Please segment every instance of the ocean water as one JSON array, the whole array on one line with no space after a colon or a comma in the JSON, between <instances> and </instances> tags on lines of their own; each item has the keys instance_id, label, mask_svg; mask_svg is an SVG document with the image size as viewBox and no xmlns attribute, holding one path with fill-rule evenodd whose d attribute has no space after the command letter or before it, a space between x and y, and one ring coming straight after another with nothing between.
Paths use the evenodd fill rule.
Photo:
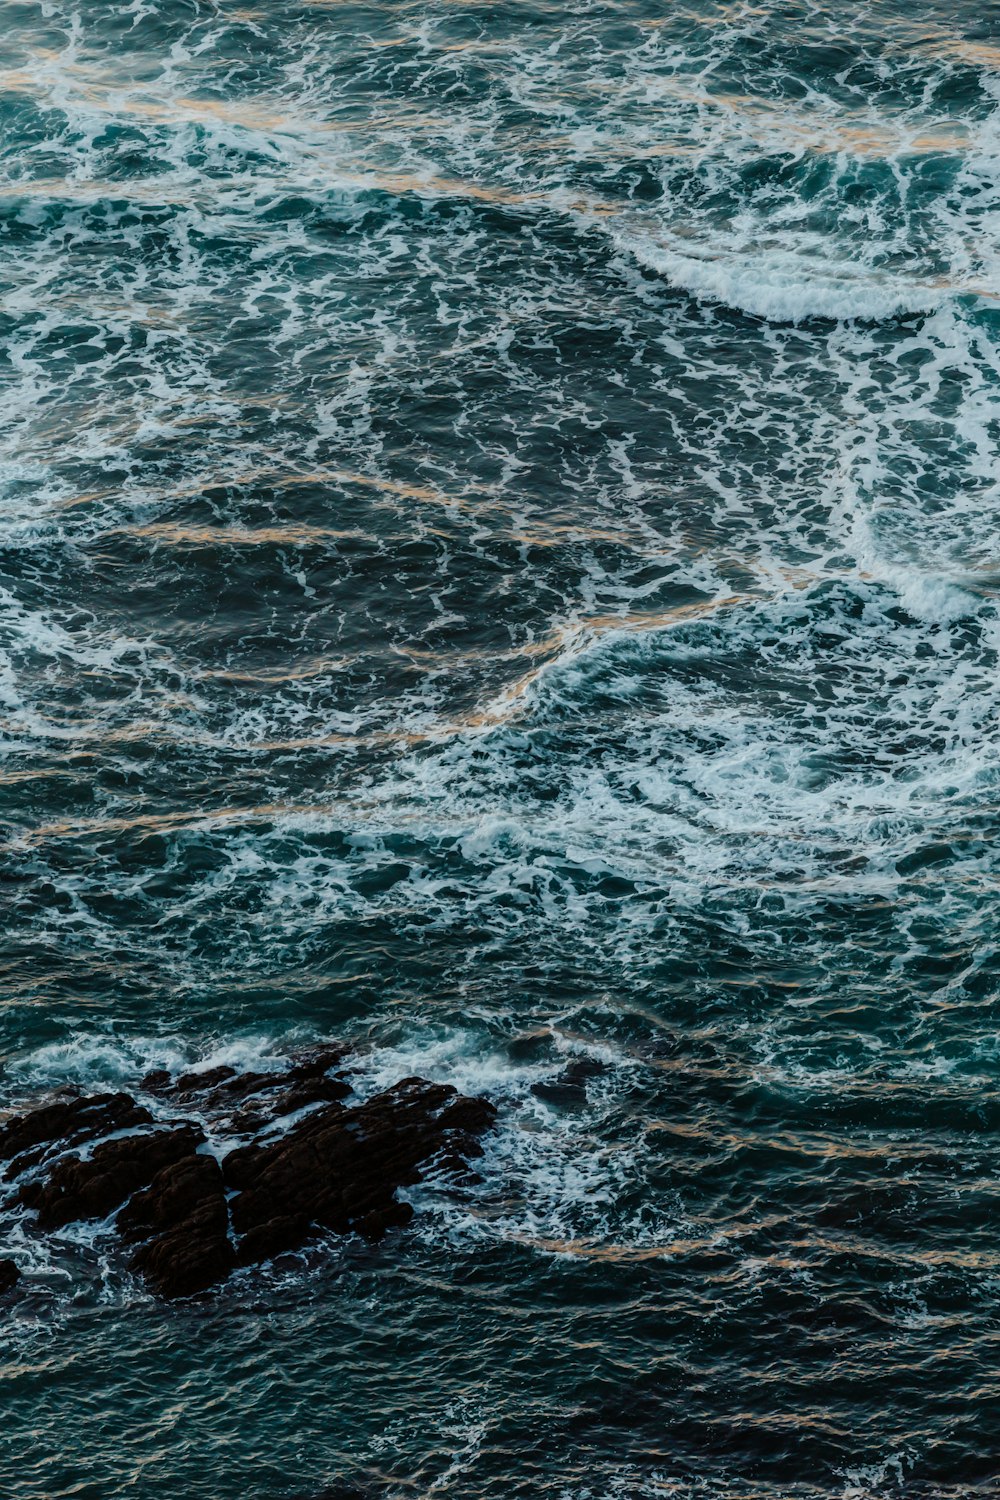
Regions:
<instances>
[{"instance_id":1,"label":"ocean water","mask_svg":"<svg viewBox=\"0 0 1000 1500\"><path fill-rule=\"evenodd\" d=\"M42 1245L8 1215L0 1245L26 1272L21 1293L0 1315L0 1495L11 1500L286 1500L350 1482L377 1500L956 1500L1000 1493L999 991L1000 983L1000 7L995 0L569 0L285 0L2 0L0 57L0 1104L67 1082L130 1087L150 1065L265 1061L316 1037L354 1041L361 1090L415 1071L489 1094L502 1110L477 1189L419 1188L415 1225L376 1247L341 1240L189 1305L162 1307L133 1284L94 1228ZM580 1056L596 1064L585 1098L562 1103L532 1092Z\"/></svg>"}]
</instances>

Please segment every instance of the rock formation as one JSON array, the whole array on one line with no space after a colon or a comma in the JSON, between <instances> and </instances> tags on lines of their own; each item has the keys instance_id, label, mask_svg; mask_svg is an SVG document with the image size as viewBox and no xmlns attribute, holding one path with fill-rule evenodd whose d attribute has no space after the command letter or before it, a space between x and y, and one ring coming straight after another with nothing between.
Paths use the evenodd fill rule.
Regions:
<instances>
[{"instance_id":1,"label":"rock formation","mask_svg":"<svg viewBox=\"0 0 1000 1500\"><path fill-rule=\"evenodd\" d=\"M482 1153L478 1137L493 1125L497 1112L487 1100L461 1096L451 1087L410 1077L361 1102L344 1076L345 1052L335 1047L297 1055L279 1072L241 1073L227 1067L173 1077L166 1070L148 1074L139 1087L150 1108L123 1092L64 1098L9 1119L0 1129L0 1151L8 1207L30 1211L37 1232L52 1232L77 1221L110 1221L129 1254L128 1265L164 1298L194 1295L222 1282L235 1267L255 1264L300 1247L321 1232L357 1233L373 1241L410 1221L412 1209L396 1192L419 1182L429 1168L469 1182L469 1159ZM19 1275L12 1262L0 1260L0 1295L13 1287Z\"/></svg>"}]
</instances>

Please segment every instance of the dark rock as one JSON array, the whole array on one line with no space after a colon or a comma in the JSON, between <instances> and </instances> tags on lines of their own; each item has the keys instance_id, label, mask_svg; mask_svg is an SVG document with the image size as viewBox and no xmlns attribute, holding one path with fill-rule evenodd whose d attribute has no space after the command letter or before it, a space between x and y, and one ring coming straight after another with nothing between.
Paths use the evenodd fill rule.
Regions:
<instances>
[{"instance_id":1,"label":"dark rock","mask_svg":"<svg viewBox=\"0 0 1000 1500\"><path fill-rule=\"evenodd\" d=\"M187 1073L173 1080L159 1072L147 1076L142 1087L167 1095L180 1106L195 1105L202 1114L228 1122L235 1133L256 1133L267 1123L313 1103L334 1101L348 1096L352 1089L344 1080L326 1077L331 1069L342 1064L349 1053L342 1047L325 1047L310 1050L298 1056L282 1071L240 1073L228 1066ZM241 1107L249 1100L253 1101L249 1109Z\"/></svg>"},{"instance_id":2,"label":"dark rock","mask_svg":"<svg viewBox=\"0 0 1000 1500\"><path fill-rule=\"evenodd\" d=\"M301 1214L277 1216L254 1226L241 1239L238 1249L238 1258L241 1264L259 1263L300 1247L309 1236L311 1225L307 1216Z\"/></svg>"},{"instance_id":3,"label":"dark rock","mask_svg":"<svg viewBox=\"0 0 1000 1500\"><path fill-rule=\"evenodd\" d=\"M588 1057L575 1058L565 1066L561 1076L565 1082L583 1082L596 1076L600 1076L607 1071L607 1065L599 1059Z\"/></svg>"},{"instance_id":4,"label":"dark rock","mask_svg":"<svg viewBox=\"0 0 1000 1500\"><path fill-rule=\"evenodd\" d=\"M155 1238L139 1249L130 1262L131 1268L142 1275L153 1290L167 1298L192 1296L205 1291L227 1278L235 1266L235 1256L229 1239L190 1223Z\"/></svg>"},{"instance_id":5,"label":"dark rock","mask_svg":"<svg viewBox=\"0 0 1000 1500\"><path fill-rule=\"evenodd\" d=\"M345 1098L353 1091L343 1079L332 1079L326 1076L332 1068L342 1063L347 1054L343 1048L322 1048L308 1052L282 1073L251 1073L238 1076L217 1087L207 1102L210 1108L225 1109L238 1101L272 1092L278 1097L266 1104L273 1119L315 1101Z\"/></svg>"},{"instance_id":6,"label":"dark rock","mask_svg":"<svg viewBox=\"0 0 1000 1500\"><path fill-rule=\"evenodd\" d=\"M126 1240L136 1241L210 1213L214 1216L212 1223L219 1232L226 1234L228 1221L222 1172L214 1157L192 1153L164 1167L155 1175L147 1188L135 1194L117 1215L116 1227Z\"/></svg>"},{"instance_id":7,"label":"dark rock","mask_svg":"<svg viewBox=\"0 0 1000 1500\"><path fill-rule=\"evenodd\" d=\"M458 1131L472 1136L490 1129L496 1123L497 1109L491 1102L483 1098L463 1096L456 1096L438 1116L438 1127L447 1131Z\"/></svg>"},{"instance_id":8,"label":"dark rock","mask_svg":"<svg viewBox=\"0 0 1000 1500\"><path fill-rule=\"evenodd\" d=\"M65 1149L114 1132L152 1124L153 1116L124 1092L91 1096L56 1102L10 1120L0 1129L0 1158L14 1161L4 1174L8 1181L43 1158L53 1143Z\"/></svg>"},{"instance_id":9,"label":"dark rock","mask_svg":"<svg viewBox=\"0 0 1000 1500\"><path fill-rule=\"evenodd\" d=\"M239 1110L228 1118L228 1128L235 1134L256 1134L268 1125L314 1104L337 1102L350 1096L352 1091L349 1085L341 1079L333 1079L322 1076L297 1082L271 1099L264 1101L257 1099L254 1106Z\"/></svg>"},{"instance_id":10,"label":"dark rock","mask_svg":"<svg viewBox=\"0 0 1000 1500\"><path fill-rule=\"evenodd\" d=\"M355 1232L367 1239L374 1241L380 1240L390 1228L402 1228L409 1224L413 1218L414 1210L410 1204L400 1201L393 1201L384 1207L371 1210L366 1214L355 1220L352 1226Z\"/></svg>"},{"instance_id":11,"label":"dark rock","mask_svg":"<svg viewBox=\"0 0 1000 1500\"><path fill-rule=\"evenodd\" d=\"M5 1258L0 1260L0 1295L8 1294L19 1281L21 1277L21 1273L14 1261Z\"/></svg>"},{"instance_id":12,"label":"dark rock","mask_svg":"<svg viewBox=\"0 0 1000 1500\"><path fill-rule=\"evenodd\" d=\"M259 1110L251 1109L243 1109L230 1116L228 1122L228 1128L230 1133L237 1136L255 1135L264 1130L270 1122L269 1116Z\"/></svg>"},{"instance_id":13,"label":"dark rock","mask_svg":"<svg viewBox=\"0 0 1000 1500\"><path fill-rule=\"evenodd\" d=\"M59 1159L46 1180L24 1184L18 1196L23 1205L36 1210L40 1228L54 1229L75 1221L105 1217L134 1192L150 1183L161 1168L193 1155L197 1146L205 1140L199 1127L186 1123L172 1129L114 1139L98 1145L86 1160L76 1156Z\"/></svg>"},{"instance_id":14,"label":"dark rock","mask_svg":"<svg viewBox=\"0 0 1000 1500\"><path fill-rule=\"evenodd\" d=\"M190 1072L182 1075L172 1081L167 1091L172 1098L194 1098L211 1090L226 1082L237 1078L237 1070L227 1064L211 1069Z\"/></svg>"},{"instance_id":15,"label":"dark rock","mask_svg":"<svg viewBox=\"0 0 1000 1500\"><path fill-rule=\"evenodd\" d=\"M141 1273L156 1291L169 1299L199 1293L227 1276L236 1262L228 1234L228 1216L222 1175L217 1161L209 1155L195 1154L161 1168L145 1190L137 1193L117 1216L116 1224L125 1240L148 1240L132 1257L131 1268Z\"/></svg>"},{"instance_id":16,"label":"dark rock","mask_svg":"<svg viewBox=\"0 0 1000 1500\"><path fill-rule=\"evenodd\" d=\"M550 1051L553 1045L552 1033L546 1027L511 1038L507 1045L507 1052L512 1061L536 1061Z\"/></svg>"},{"instance_id":17,"label":"dark rock","mask_svg":"<svg viewBox=\"0 0 1000 1500\"><path fill-rule=\"evenodd\" d=\"M228 1066L172 1078L162 1069L145 1075L144 1089L211 1120L216 1138L251 1133L256 1137L228 1152L221 1165L204 1151L205 1130L190 1119L157 1124L149 1112L124 1093L61 1100L6 1122L0 1131L0 1157L13 1158L12 1170L38 1169L14 1190L14 1201L36 1213L38 1230L53 1230L78 1220L106 1218L116 1211L115 1227L122 1241L134 1247L130 1266L165 1298L195 1295L226 1278L237 1264L254 1264L297 1249L322 1231L354 1232L374 1242L410 1221L414 1210L396 1194L431 1171L465 1183L479 1180L467 1171L470 1157L483 1153L477 1138L495 1123L496 1111L489 1101L460 1097L453 1088L412 1077L365 1101L351 1103L351 1087L335 1073L347 1056L341 1048L322 1048L295 1057L282 1072L238 1074Z\"/></svg>"},{"instance_id":18,"label":"dark rock","mask_svg":"<svg viewBox=\"0 0 1000 1500\"><path fill-rule=\"evenodd\" d=\"M330 1045L311 1049L299 1055L287 1076L296 1082L326 1074L341 1066L350 1056L350 1049L342 1046Z\"/></svg>"},{"instance_id":19,"label":"dark rock","mask_svg":"<svg viewBox=\"0 0 1000 1500\"><path fill-rule=\"evenodd\" d=\"M167 1092L171 1085L172 1080L171 1075L167 1069L156 1069L146 1074L142 1079L139 1086L142 1091L156 1094Z\"/></svg>"},{"instance_id":20,"label":"dark rock","mask_svg":"<svg viewBox=\"0 0 1000 1500\"><path fill-rule=\"evenodd\" d=\"M452 1187L469 1187L479 1185L483 1180L479 1173L469 1168L469 1157L483 1154L483 1148L473 1137L468 1140L459 1137L454 1144L448 1146L436 1153L430 1165L430 1175L437 1179L445 1179Z\"/></svg>"},{"instance_id":21,"label":"dark rock","mask_svg":"<svg viewBox=\"0 0 1000 1500\"><path fill-rule=\"evenodd\" d=\"M316 1103L338 1102L350 1096L352 1092L351 1086L341 1079L320 1077L300 1080L283 1092L272 1102L271 1111L272 1119L284 1117Z\"/></svg>"},{"instance_id":22,"label":"dark rock","mask_svg":"<svg viewBox=\"0 0 1000 1500\"><path fill-rule=\"evenodd\" d=\"M605 1064L596 1059L583 1057L571 1060L555 1079L536 1083L530 1088L533 1094L546 1102L568 1107L578 1106L585 1103L587 1098L586 1080L605 1072Z\"/></svg>"},{"instance_id":23,"label":"dark rock","mask_svg":"<svg viewBox=\"0 0 1000 1500\"><path fill-rule=\"evenodd\" d=\"M396 1200L396 1190L421 1180L421 1168L435 1157L455 1126L483 1129L496 1119L492 1106L479 1107L480 1102L462 1099L451 1088L409 1078L351 1110L334 1103L303 1118L285 1136L270 1144L258 1143L230 1153L221 1164L228 1185L237 1191L229 1206L234 1229L244 1237L240 1247L241 1261L251 1257L254 1245L272 1243L271 1221L281 1221L281 1249L296 1248L287 1240L293 1224L304 1225L299 1244L318 1226L342 1233L352 1229L369 1238L380 1238L388 1228L407 1223L412 1211Z\"/></svg>"},{"instance_id":24,"label":"dark rock","mask_svg":"<svg viewBox=\"0 0 1000 1500\"><path fill-rule=\"evenodd\" d=\"M532 1094L545 1102L563 1106L576 1106L586 1103L587 1096L585 1087L582 1083L562 1082L558 1080L534 1083L531 1087Z\"/></svg>"},{"instance_id":25,"label":"dark rock","mask_svg":"<svg viewBox=\"0 0 1000 1500\"><path fill-rule=\"evenodd\" d=\"M210 1092L205 1091L204 1102L209 1109L231 1106L235 1102L257 1094L276 1090L287 1082L287 1075L268 1072L242 1074L216 1084Z\"/></svg>"}]
</instances>

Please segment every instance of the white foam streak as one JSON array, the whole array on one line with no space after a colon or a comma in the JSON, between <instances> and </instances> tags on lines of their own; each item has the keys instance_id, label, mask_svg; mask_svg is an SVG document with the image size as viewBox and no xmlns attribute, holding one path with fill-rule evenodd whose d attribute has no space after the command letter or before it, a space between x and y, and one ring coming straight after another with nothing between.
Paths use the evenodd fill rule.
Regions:
<instances>
[{"instance_id":1,"label":"white foam streak","mask_svg":"<svg viewBox=\"0 0 1000 1500\"><path fill-rule=\"evenodd\" d=\"M940 305L945 294L940 287L902 281L826 260L827 248L822 243L798 250L748 246L734 250L704 248L700 255L674 247L665 240L616 230L611 237L619 250L633 255L641 264L665 278L673 286L700 298L779 323L800 323L813 319L879 321L902 315L932 312ZM760 237L767 237L763 224Z\"/></svg>"}]
</instances>

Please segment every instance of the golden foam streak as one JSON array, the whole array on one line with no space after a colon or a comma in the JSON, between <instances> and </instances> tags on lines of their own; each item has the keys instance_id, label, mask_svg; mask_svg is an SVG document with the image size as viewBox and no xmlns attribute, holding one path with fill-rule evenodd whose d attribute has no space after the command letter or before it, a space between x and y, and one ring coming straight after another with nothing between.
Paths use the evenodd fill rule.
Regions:
<instances>
[{"instance_id":1,"label":"golden foam streak","mask_svg":"<svg viewBox=\"0 0 1000 1500\"><path fill-rule=\"evenodd\" d=\"M252 484L266 484L278 489L292 489L306 485L336 484L359 487L448 508L463 508L463 499L431 486L397 480L343 468L321 467L291 472L273 465L261 464L228 473L210 473L183 484L134 497L137 503L144 501L183 500L203 495L213 489L239 488ZM88 492L59 502L59 509L68 510L114 493L107 490Z\"/></svg>"},{"instance_id":2,"label":"golden foam streak","mask_svg":"<svg viewBox=\"0 0 1000 1500\"><path fill-rule=\"evenodd\" d=\"M49 839L61 840L96 835L103 837L124 833L136 833L146 837L160 833L186 829L203 831L238 823L273 820L282 817L306 817L326 814L330 810L307 804L261 804L246 808L225 808L202 812L194 816L184 811L145 816L69 819L38 825L20 837L29 845Z\"/></svg>"},{"instance_id":3,"label":"golden foam streak","mask_svg":"<svg viewBox=\"0 0 1000 1500\"><path fill-rule=\"evenodd\" d=\"M621 1264L634 1264L723 1251L733 1243L759 1231L760 1225L721 1225L710 1235L693 1238L678 1238L663 1244L645 1246L596 1242L581 1238L548 1237L517 1233L511 1235L512 1241L549 1253L584 1260ZM853 1239L839 1240L821 1237L791 1241L785 1253L752 1256L755 1267L784 1270L802 1270L814 1266L818 1251L830 1256L859 1256L865 1260L885 1261L889 1254L884 1246ZM940 1267L995 1274L1000 1268L1000 1255L973 1251L965 1252L952 1248L907 1251L894 1244L891 1253L891 1260L920 1268Z\"/></svg>"},{"instance_id":4,"label":"golden foam streak","mask_svg":"<svg viewBox=\"0 0 1000 1500\"><path fill-rule=\"evenodd\" d=\"M851 154L886 159L899 155L932 153L941 151L960 152L969 145L969 129L960 123L926 122L920 126L901 117L896 122L861 119L855 124L846 124L825 115L814 115L796 108L778 108L766 97L725 91L716 93L695 87L676 77L665 77L654 81L659 94L731 118L736 131L746 133L759 144L773 148L784 138L788 145L820 155ZM690 153L703 154L706 142L669 140L660 143L634 144L629 148L639 155L651 157Z\"/></svg>"},{"instance_id":5,"label":"golden foam streak","mask_svg":"<svg viewBox=\"0 0 1000 1500\"><path fill-rule=\"evenodd\" d=\"M337 731L315 736L269 737L244 743L202 733L179 736L185 743L207 746L233 755L336 747L354 751L365 748L414 747L435 744L467 734L478 734L516 720L526 710L529 691L552 667L586 653L609 633L631 634L664 629L747 601L751 596L730 595L660 611L621 616L603 616L558 626L537 640L503 652L470 651L454 653L452 661L491 664L534 657L535 662L488 702L420 728L350 732ZM307 681L344 668L350 658L327 656L293 670L283 665L271 671L241 672L202 669L197 681L271 685ZM79 726L74 730L74 743L80 748L89 738L106 745L162 736L164 726L154 720L115 730L96 723L90 732ZM444 653L396 646L394 653L416 663L440 663ZM94 822L52 826L66 837L71 826L82 829L115 828L115 822ZM268 813L291 815L304 811L291 804L269 808ZM252 810L234 810L227 821L255 815ZM333 807L308 809L328 817ZM182 823L187 815L177 814Z\"/></svg>"},{"instance_id":6,"label":"golden foam streak","mask_svg":"<svg viewBox=\"0 0 1000 1500\"><path fill-rule=\"evenodd\" d=\"M359 121L346 122L315 116L304 117L249 102L180 95L160 100L131 88L88 82L85 70L61 59L58 55L39 48L34 59L58 65L61 84L72 74L80 96L93 109L122 118L131 117L159 122L186 121L207 124L221 123L294 140L321 171L327 164L315 148L326 136L356 134L362 127ZM544 191L518 192L499 186L432 173L387 172L351 166L338 159L330 183L362 192L371 190L418 196L467 198L488 203L513 206L548 201L552 195ZM170 201L173 195L163 192L158 183L114 184L48 178L7 182L0 190L7 197L48 195L87 199L102 195ZM0 70L0 93L51 91L57 82L40 67ZM366 119L363 127L366 132L397 124L392 115ZM431 117L420 117L425 125L439 128L444 122ZM566 206L589 210L592 204L574 201Z\"/></svg>"},{"instance_id":7,"label":"golden foam streak","mask_svg":"<svg viewBox=\"0 0 1000 1500\"><path fill-rule=\"evenodd\" d=\"M506 540L525 547L551 548L583 541L599 541L628 548L650 558L662 555L661 549L622 528L582 526L567 520L550 522L539 516L525 522L512 503L504 500L492 489L465 485L460 492L450 492L430 485L398 480L339 467L323 467L291 472L276 466L261 464L226 474L207 474L182 485L132 496L135 504L178 501L205 495L208 491L262 484L282 491L309 485L354 487L479 519L488 512L509 517L510 527ZM270 527L212 526L189 526L179 522L151 522L112 526L103 535L132 535L166 543L233 543L251 545L260 542L290 544L355 539L365 534L356 529L321 528L291 521ZM56 508L66 512L118 494L111 490L92 490L56 501Z\"/></svg>"},{"instance_id":8,"label":"golden foam streak","mask_svg":"<svg viewBox=\"0 0 1000 1500\"><path fill-rule=\"evenodd\" d=\"M170 545L205 546L212 547L222 545L251 546L271 545L280 546L301 546L334 543L362 538L365 534L359 529L347 530L299 524L254 528L232 525L215 527L208 525L198 526L169 523L150 523L143 525L120 527L102 535L109 536L121 534Z\"/></svg>"}]
</instances>

